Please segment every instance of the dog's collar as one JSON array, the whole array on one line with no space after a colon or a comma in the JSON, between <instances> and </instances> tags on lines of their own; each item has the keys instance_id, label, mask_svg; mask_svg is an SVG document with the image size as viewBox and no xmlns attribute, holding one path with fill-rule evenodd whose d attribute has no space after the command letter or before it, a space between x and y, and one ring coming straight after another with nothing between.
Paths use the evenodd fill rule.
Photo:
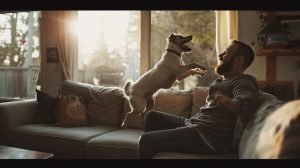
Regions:
<instances>
[{"instance_id":1,"label":"dog's collar","mask_svg":"<svg viewBox=\"0 0 300 168\"><path fill-rule=\"evenodd\" d=\"M175 53L178 57L181 57L181 54L178 52L174 50L170 49L165 49L169 52Z\"/></svg>"}]
</instances>

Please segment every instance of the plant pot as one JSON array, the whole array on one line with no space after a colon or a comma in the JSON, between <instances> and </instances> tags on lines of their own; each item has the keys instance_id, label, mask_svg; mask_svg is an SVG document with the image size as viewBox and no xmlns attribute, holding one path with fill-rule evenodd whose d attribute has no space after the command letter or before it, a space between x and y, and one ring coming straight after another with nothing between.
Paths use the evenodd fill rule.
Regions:
<instances>
[{"instance_id":1,"label":"plant pot","mask_svg":"<svg viewBox=\"0 0 300 168\"><path fill-rule=\"evenodd\" d=\"M283 49L288 47L289 40L290 38L288 33L275 33L271 34L268 34L266 38L266 48L275 49Z\"/></svg>"}]
</instances>

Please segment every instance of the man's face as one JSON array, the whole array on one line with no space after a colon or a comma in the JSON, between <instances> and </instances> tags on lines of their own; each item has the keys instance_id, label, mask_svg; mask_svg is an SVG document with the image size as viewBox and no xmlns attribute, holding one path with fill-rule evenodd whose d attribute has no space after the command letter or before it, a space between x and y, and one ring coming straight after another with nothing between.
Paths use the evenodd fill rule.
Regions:
<instances>
[{"instance_id":1,"label":"man's face","mask_svg":"<svg viewBox=\"0 0 300 168\"><path fill-rule=\"evenodd\" d=\"M223 75L231 70L234 65L233 66L233 61L235 57L235 54L238 48L238 44L233 43L228 47L225 50L225 51L218 55L218 64L215 68L215 73L219 75Z\"/></svg>"}]
</instances>

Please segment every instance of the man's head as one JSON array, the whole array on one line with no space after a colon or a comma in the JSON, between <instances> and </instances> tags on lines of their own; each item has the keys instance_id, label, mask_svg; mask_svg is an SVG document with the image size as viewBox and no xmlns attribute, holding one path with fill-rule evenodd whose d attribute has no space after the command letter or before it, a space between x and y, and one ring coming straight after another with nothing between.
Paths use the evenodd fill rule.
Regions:
<instances>
[{"instance_id":1,"label":"man's head","mask_svg":"<svg viewBox=\"0 0 300 168\"><path fill-rule=\"evenodd\" d=\"M220 75L225 75L229 73L234 73L232 74L241 73L249 67L252 63L254 59L254 52L252 48L248 45L240 41L236 40L232 40L230 44L225 50L225 51L218 55L218 64L215 68L215 72Z\"/></svg>"}]
</instances>

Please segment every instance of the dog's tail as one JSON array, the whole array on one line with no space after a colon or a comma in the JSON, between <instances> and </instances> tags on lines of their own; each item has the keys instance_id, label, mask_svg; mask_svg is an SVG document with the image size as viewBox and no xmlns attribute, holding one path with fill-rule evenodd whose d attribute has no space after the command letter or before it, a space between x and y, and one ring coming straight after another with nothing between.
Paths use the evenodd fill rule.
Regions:
<instances>
[{"instance_id":1,"label":"dog's tail","mask_svg":"<svg viewBox=\"0 0 300 168\"><path fill-rule=\"evenodd\" d=\"M128 97L130 92L132 88L133 81L129 79L129 80L126 81L123 87L124 96L127 97Z\"/></svg>"}]
</instances>

